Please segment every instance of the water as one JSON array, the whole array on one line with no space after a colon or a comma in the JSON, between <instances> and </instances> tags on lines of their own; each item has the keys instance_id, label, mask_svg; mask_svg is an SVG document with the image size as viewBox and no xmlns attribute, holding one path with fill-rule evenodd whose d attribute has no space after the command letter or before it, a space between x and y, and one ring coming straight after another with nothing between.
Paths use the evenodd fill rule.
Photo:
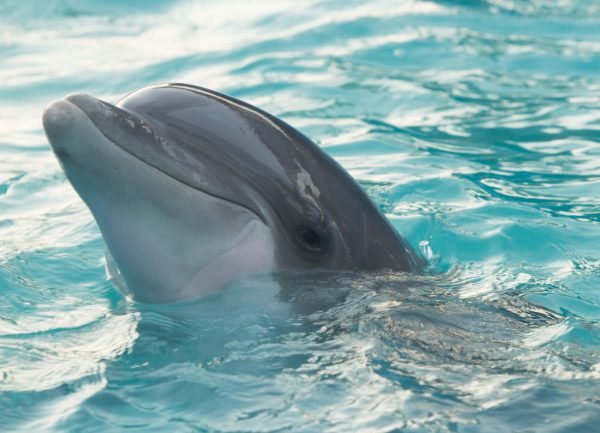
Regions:
<instances>
[{"instance_id":1,"label":"water","mask_svg":"<svg viewBox=\"0 0 600 433\"><path fill-rule=\"evenodd\" d=\"M600 421L600 61L600 2L593 0L386 1L356 2L142 2L46 0L0 1L0 383L0 430L26 432L142 431L147 432L593 432ZM45 140L40 121L42 106L69 93L83 91L113 102L138 87L163 81L181 81L209 87L246 100L282 117L318 142L359 180L400 231L430 259L430 276L385 275L293 276L283 285L266 276L244 279L221 294L186 304L162 306L139 305L119 293L105 277L102 240L92 218L65 179Z\"/></svg>"}]
</instances>

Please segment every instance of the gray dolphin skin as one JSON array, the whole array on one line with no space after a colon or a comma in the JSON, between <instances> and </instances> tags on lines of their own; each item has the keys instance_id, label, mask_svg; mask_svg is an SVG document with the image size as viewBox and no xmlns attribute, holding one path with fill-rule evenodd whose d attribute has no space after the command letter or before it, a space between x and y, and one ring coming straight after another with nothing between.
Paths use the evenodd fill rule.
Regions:
<instances>
[{"instance_id":1,"label":"gray dolphin skin","mask_svg":"<svg viewBox=\"0 0 600 433\"><path fill-rule=\"evenodd\" d=\"M308 138L281 120L249 104L210 90L185 84L168 83L146 87L131 93L114 105L83 94L73 94L46 107L43 118L46 135L68 179L92 212L111 255L134 298L142 302L157 303L183 301L216 291L243 275L305 269L367 271L386 269L394 271L420 271L426 263L395 230L348 173Z\"/></svg>"}]
</instances>

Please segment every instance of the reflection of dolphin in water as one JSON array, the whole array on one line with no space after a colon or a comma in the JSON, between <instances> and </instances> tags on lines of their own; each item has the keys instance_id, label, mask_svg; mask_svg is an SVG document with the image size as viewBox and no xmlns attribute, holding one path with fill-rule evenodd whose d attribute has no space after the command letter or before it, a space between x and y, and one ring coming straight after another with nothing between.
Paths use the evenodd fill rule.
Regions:
<instances>
[{"instance_id":1,"label":"reflection of dolphin in water","mask_svg":"<svg viewBox=\"0 0 600 433\"><path fill-rule=\"evenodd\" d=\"M417 270L423 267L423 260L395 231L353 179L333 160L302 134L282 121L248 104L209 90L182 84L167 84L147 87L128 95L115 106L86 95L78 94L52 104L44 112L44 126L50 142L69 180L93 213L108 247L127 285L138 300L150 302L169 302L187 299L216 290L243 274L299 269L358 270L389 269L403 271Z\"/></svg>"}]
</instances>

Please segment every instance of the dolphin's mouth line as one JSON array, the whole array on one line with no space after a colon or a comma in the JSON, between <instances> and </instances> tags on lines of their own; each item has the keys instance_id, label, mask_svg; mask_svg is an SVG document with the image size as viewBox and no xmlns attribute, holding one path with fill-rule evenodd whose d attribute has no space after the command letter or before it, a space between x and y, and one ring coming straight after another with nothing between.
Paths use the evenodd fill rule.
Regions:
<instances>
[{"instance_id":1,"label":"dolphin's mouth line","mask_svg":"<svg viewBox=\"0 0 600 433\"><path fill-rule=\"evenodd\" d=\"M96 129L107 141L145 165L154 169L166 176L194 190L212 197L240 207L251 213L259 219L266 227L268 225L264 217L251 208L241 203L221 196L203 189L197 186L192 185L184 180L169 173L154 164L152 164L142 158L124 147L107 135L102 129L87 113L83 108L79 106L73 101L65 99L64 101L72 105L82 112L90 122L94 125Z\"/></svg>"}]
</instances>

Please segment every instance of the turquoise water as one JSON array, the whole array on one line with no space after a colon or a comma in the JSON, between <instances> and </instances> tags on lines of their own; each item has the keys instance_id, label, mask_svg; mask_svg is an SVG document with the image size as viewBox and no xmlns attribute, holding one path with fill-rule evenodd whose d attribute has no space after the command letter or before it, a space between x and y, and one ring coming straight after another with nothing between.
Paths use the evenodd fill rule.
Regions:
<instances>
[{"instance_id":1,"label":"turquoise water","mask_svg":"<svg viewBox=\"0 0 600 433\"><path fill-rule=\"evenodd\" d=\"M46 0L0 1L0 430L19 432L282 432L594 432L600 421L600 2L592 0L387 1L279 2L142 2ZM142 305L122 296L107 279L103 263L104 246L93 219L65 179L41 130L41 111L46 104L71 92L86 92L113 102L137 87L163 81L182 81L211 88L239 97L276 114L309 135L358 179L401 232L430 259L430 275L342 275L333 280L311 275L293 277L286 292L267 275L248 278L211 297L180 305Z\"/></svg>"}]
</instances>

